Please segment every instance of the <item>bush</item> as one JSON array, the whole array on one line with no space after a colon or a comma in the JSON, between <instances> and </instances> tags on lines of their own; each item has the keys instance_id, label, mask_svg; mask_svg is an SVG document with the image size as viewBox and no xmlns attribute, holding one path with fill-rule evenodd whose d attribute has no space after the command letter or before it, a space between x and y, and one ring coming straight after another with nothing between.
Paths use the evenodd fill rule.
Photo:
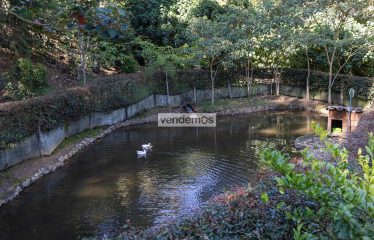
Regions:
<instances>
[{"instance_id":1,"label":"bush","mask_svg":"<svg viewBox=\"0 0 374 240\"><path fill-rule=\"evenodd\" d=\"M356 91L356 97L360 99L367 100L374 100L374 79L366 77L360 77L340 74L337 78L332 89L334 93L339 93L342 88L345 94L348 94L348 90L353 87ZM305 88L306 84L307 71L298 69L283 69L282 71L281 80L283 84ZM328 74L323 72L315 71L311 71L310 80L310 88L313 93L323 92L327 92L328 88Z\"/></svg>"},{"instance_id":2,"label":"bush","mask_svg":"<svg viewBox=\"0 0 374 240\"><path fill-rule=\"evenodd\" d=\"M116 62L116 68L121 72L129 73L133 73L136 72L138 65L137 61L135 59L132 55L121 55Z\"/></svg>"},{"instance_id":3,"label":"bush","mask_svg":"<svg viewBox=\"0 0 374 240\"><path fill-rule=\"evenodd\" d=\"M47 131L55 128L70 120L75 120L91 112L108 111L127 106L137 102L149 96L152 92L145 86L138 85L128 80L103 80L99 81L95 81L86 88L78 88L65 90L64 92L18 102L13 102L0 105L0 147L4 147L9 144L17 142L23 138L34 134L39 128L43 131Z\"/></svg>"},{"instance_id":4,"label":"bush","mask_svg":"<svg viewBox=\"0 0 374 240\"><path fill-rule=\"evenodd\" d=\"M138 64L133 56L127 54L128 51L121 45L106 41L102 41L98 43L97 48L93 50L93 55L94 63L92 63L94 68L98 68L95 70L100 70L101 66L108 69L113 68L120 72L130 73L135 72Z\"/></svg>"},{"instance_id":5,"label":"bush","mask_svg":"<svg viewBox=\"0 0 374 240\"><path fill-rule=\"evenodd\" d=\"M27 101L8 103L0 108L0 147L12 143L17 142L23 138L31 135L37 131L39 127L43 131L50 130L65 122L64 121L78 118L78 117L88 113L90 109L89 92L79 89L74 90L70 90L64 93L32 99Z\"/></svg>"},{"instance_id":6,"label":"bush","mask_svg":"<svg viewBox=\"0 0 374 240\"><path fill-rule=\"evenodd\" d=\"M281 193L286 189L293 189L307 196L318 204L318 208L313 210L309 208L299 208L289 214L289 217L293 219L298 223L298 227L294 229L294 239L372 239L374 234L374 138L372 134L369 135L369 141L366 149L367 155L364 156L360 150L356 159L360 168L359 172L352 170L348 163L349 154L347 150L327 140L327 132L317 125L314 125L314 129L326 146L325 150L329 152L333 158L334 162L328 162L314 158L306 149L303 153L301 170L296 170L295 165L289 162L291 160L280 152L267 149L262 152L262 161L282 175L277 180Z\"/></svg>"},{"instance_id":7,"label":"bush","mask_svg":"<svg viewBox=\"0 0 374 240\"><path fill-rule=\"evenodd\" d=\"M16 71L14 75L15 80L8 83L6 87L12 97L16 99L24 99L28 97L38 96L42 94L48 86L47 79L47 71L46 67L41 64L35 64L37 65L32 64L31 60L22 58L18 59Z\"/></svg>"}]
</instances>

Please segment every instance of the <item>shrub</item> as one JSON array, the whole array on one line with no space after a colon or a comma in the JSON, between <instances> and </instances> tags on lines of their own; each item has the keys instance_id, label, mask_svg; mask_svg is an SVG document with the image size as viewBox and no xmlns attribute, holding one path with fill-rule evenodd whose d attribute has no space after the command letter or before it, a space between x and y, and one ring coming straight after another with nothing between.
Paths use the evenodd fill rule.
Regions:
<instances>
[{"instance_id":1,"label":"shrub","mask_svg":"<svg viewBox=\"0 0 374 240\"><path fill-rule=\"evenodd\" d=\"M314 210L307 208L299 208L288 215L293 219L298 223L298 227L294 229L294 235L295 239L326 239L371 239L374 235L374 141L373 133L369 135L369 141L366 149L367 155L363 155L360 149L357 159L359 166L359 172L352 170L348 162L349 153L345 148L341 148L338 144L334 144L327 140L327 132L318 125L313 125L314 129L326 146L325 150L329 152L333 158L333 162L327 162L314 157L305 150L302 155L303 162L300 171L296 169L294 164L290 163L290 159L278 151L267 149L262 152L262 161L282 175L277 180L281 193L286 189L293 189L304 194L317 203L319 207Z\"/></svg>"},{"instance_id":2,"label":"shrub","mask_svg":"<svg viewBox=\"0 0 374 240\"><path fill-rule=\"evenodd\" d=\"M137 61L135 59L132 55L123 55L119 56L116 62L116 69L117 67L120 72L130 73L132 73L136 72L138 65Z\"/></svg>"},{"instance_id":3,"label":"shrub","mask_svg":"<svg viewBox=\"0 0 374 240\"><path fill-rule=\"evenodd\" d=\"M120 44L116 44L111 42L106 41L102 41L98 43L97 48L92 51L92 58L94 59L93 66L96 70L100 70L101 67L108 68L108 69L113 68L120 72L130 73L135 72L138 64L134 57L132 55L128 55L127 52L128 52L124 46Z\"/></svg>"},{"instance_id":4,"label":"shrub","mask_svg":"<svg viewBox=\"0 0 374 240\"><path fill-rule=\"evenodd\" d=\"M75 119L83 115L88 113L90 109L89 94L87 91L76 89L74 90L70 90L63 93L32 99L26 101L10 103L6 104L0 108L0 147L5 146L8 144L17 142L23 138L31 135L37 131L39 127L43 131L51 130L67 120Z\"/></svg>"},{"instance_id":5,"label":"shrub","mask_svg":"<svg viewBox=\"0 0 374 240\"><path fill-rule=\"evenodd\" d=\"M127 106L137 102L147 97L152 93L147 86L138 85L128 80L103 80L99 81L95 81L86 88L82 88L68 89L61 93L57 93L49 95L18 102L13 102L0 105L0 147L5 147L9 144L17 142L23 138L31 135L36 132L39 128L43 131L47 131L62 125L69 120L75 120L91 112L95 112L99 111L103 112L112 110Z\"/></svg>"},{"instance_id":6,"label":"shrub","mask_svg":"<svg viewBox=\"0 0 374 240\"><path fill-rule=\"evenodd\" d=\"M12 97L16 99L24 99L28 97L38 96L42 94L48 86L47 79L47 71L46 67L41 64L35 64L37 65L32 64L31 60L22 58L18 59L16 71L14 75L15 80L8 83L6 87Z\"/></svg>"}]
</instances>

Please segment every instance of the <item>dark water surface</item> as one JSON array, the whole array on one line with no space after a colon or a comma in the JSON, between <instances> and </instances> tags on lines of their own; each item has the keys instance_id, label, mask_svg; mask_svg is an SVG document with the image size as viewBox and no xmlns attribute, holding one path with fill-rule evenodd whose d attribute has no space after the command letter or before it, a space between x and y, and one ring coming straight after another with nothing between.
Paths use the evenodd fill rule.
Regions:
<instances>
[{"instance_id":1,"label":"dark water surface","mask_svg":"<svg viewBox=\"0 0 374 240\"><path fill-rule=\"evenodd\" d=\"M17 239L79 239L85 236L101 236L113 234L125 224L127 219L131 219L132 223L137 226L150 226L168 221L173 218L186 215L201 207L213 196L233 187L247 185L257 172L259 147L265 144L279 148L290 149L294 139L309 132L308 124L313 120L325 123L325 118L308 113L270 113L220 118L216 128L158 128L155 124L126 128L113 132L100 141L92 145L69 161L64 167L38 181L25 190L15 200L0 208L0 239L12 240ZM140 144L151 142L154 146L153 151L144 159L138 159L135 152L140 149Z\"/></svg>"}]
</instances>

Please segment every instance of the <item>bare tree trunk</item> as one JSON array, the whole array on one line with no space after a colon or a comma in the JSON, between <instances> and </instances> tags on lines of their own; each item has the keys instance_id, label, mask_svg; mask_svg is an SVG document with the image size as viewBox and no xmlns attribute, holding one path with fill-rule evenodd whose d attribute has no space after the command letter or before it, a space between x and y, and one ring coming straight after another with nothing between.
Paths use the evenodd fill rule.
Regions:
<instances>
[{"instance_id":1,"label":"bare tree trunk","mask_svg":"<svg viewBox=\"0 0 374 240\"><path fill-rule=\"evenodd\" d=\"M195 104L197 101L197 94L195 85L193 89L194 99Z\"/></svg>"},{"instance_id":2,"label":"bare tree trunk","mask_svg":"<svg viewBox=\"0 0 374 240\"><path fill-rule=\"evenodd\" d=\"M168 75L166 70L165 72L166 79L166 83L167 97L167 102L168 108L170 111L170 107L169 94L169 88Z\"/></svg>"},{"instance_id":3,"label":"bare tree trunk","mask_svg":"<svg viewBox=\"0 0 374 240\"><path fill-rule=\"evenodd\" d=\"M229 80L227 80L228 90L230 99L234 98L232 96L231 86Z\"/></svg>"},{"instance_id":4,"label":"bare tree trunk","mask_svg":"<svg viewBox=\"0 0 374 240\"><path fill-rule=\"evenodd\" d=\"M333 66L335 58L336 46L334 49L330 58L327 47L325 47L325 49L329 66L329 77L328 94L328 104L331 105L332 103L332 94L333 76Z\"/></svg>"},{"instance_id":5,"label":"bare tree trunk","mask_svg":"<svg viewBox=\"0 0 374 240\"><path fill-rule=\"evenodd\" d=\"M273 95L273 88L272 90L273 82L274 80L272 78L271 82L270 95Z\"/></svg>"},{"instance_id":6,"label":"bare tree trunk","mask_svg":"<svg viewBox=\"0 0 374 240\"><path fill-rule=\"evenodd\" d=\"M276 91L276 96L279 96L280 92L280 84L279 80L280 81L278 69L274 70L276 71L275 74Z\"/></svg>"},{"instance_id":7,"label":"bare tree trunk","mask_svg":"<svg viewBox=\"0 0 374 240\"><path fill-rule=\"evenodd\" d=\"M329 78L328 93L328 104L331 105L332 103L332 64L330 64L329 71Z\"/></svg>"},{"instance_id":8,"label":"bare tree trunk","mask_svg":"<svg viewBox=\"0 0 374 240\"><path fill-rule=\"evenodd\" d=\"M311 72L310 67L310 61L308 53L308 49L306 48L305 47L305 51L307 59L307 67L308 67L307 71L306 88L306 100L309 101L310 99L310 70Z\"/></svg>"},{"instance_id":9,"label":"bare tree trunk","mask_svg":"<svg viewBox=\"0 0 374 240\"><path fill-rule=\"evenodd\" d=\"M211 101L212 105L214 105L215 97L215 92L214 94L215 86L215 77L213 71L213 65L214 61L213 60L210 66L211 82Z\"/></svg>"},{"instance_id":10,"label":"bare tree trunk","mask_svg":"<svg viewBox=\"0 0 374 240\"><path fill-rule=\"evenodd\" d=\"M246 77L247 87L247 93L249 99L250 97L250 90L249 75L249 71L247 67L245 69L246 74L245 79Z\"/></svg>"},{"instance_id":11,"label":"bare tree trunk","mask_svg":"<svg viewBox=\"0 0 374 240\"><path fill-rule=\"evenodd\" d=\"M247 93L249 99L250 97L250 86L249 71L249 61L247 58L247 63L245 65L245 76L247 84Z\"/></svg>"},{"instance_id":12,"label":"bare tree trunk","mask_svg":"<svg viewBox=\"0 0 374 240\"><path fill-rule=\"evenodd\" d=\"M78 29L79 47L80 52L81 68L83 79L83 83L86 84L86 64L85 55L84 40L83 36L79 29Z\"/></svg>"},{"instance_id":13,"label":"bare tree trunk","mask_svg":"<svg viewBox=\"0 0 374 240\"><path fill-rule=\"evenodd\" d=\"M275 90L276 92L275 93L278 97L279 95L279 78L277 78L275 84L276 89Z\"/></svg>"},{"instance_id":14,"label":"bare tree trunk","mask_svg":"<svg viewBox=\"0 0 374 240\"><path fill-rule=\"evenodd\" d=\"M344 94L343 85L340 90L340 98L339 99L340 105L343 105L344 101Z\"/></svg>"},{"instance_id":15,"label":"bare tree trunk","mask_svg":"<svg viewBox=\"0 0 374 240\"><path fill-rule=\"evenodd\" d=\"M251 95L252 91L253 77L253 71L254 73L253 65L251 65L251 72L250 79L249 83L250 81L249 86L249 92Z\"/></svg>"}]
</instances>

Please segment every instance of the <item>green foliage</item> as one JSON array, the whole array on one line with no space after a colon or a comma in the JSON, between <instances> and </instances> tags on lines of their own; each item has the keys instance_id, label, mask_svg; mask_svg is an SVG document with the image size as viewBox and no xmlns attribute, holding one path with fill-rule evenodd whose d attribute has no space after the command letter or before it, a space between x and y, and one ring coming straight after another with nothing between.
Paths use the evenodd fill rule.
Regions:
<instances>
[{"instance_id":1,"label":"green foliage","mask_svg":"<svg viewBox=\"0 0 374 240\"><path fill-rule=\"evenodd\" d=\"M12 97L19 100L24 99L28 97L38 96L42 94L48 86L47 79L47 71L46 67L41 64L35 64L37 65L32 64L31 60L27 59L21 59L23 58L17 60L17 68L15 73L13 77L15 78L14 80L9 82L6 87Z\"/></svg>"},{"instance_id":2,"label":"green foliage","mask_svg":"<svg viewBox=\"0 0 374 240\"><path fill-rule=\"evenodd\" d=\"M125 8L131 13L131 24L138 36L146 37L156 44L161 45L180 46L186 42L184 35L185 30L187 26L187 21L190 17L190 10L194 5L196 0L150 0L146 1L130 0L125 0Z\"/></svg>"},{"instance_id":3,"label":"green foliage","mask_svg":"<svg viewBox=\"0 0 374 240\"><path fill-rule=\"evenodd\" d=\"M130 55L122 55L118 60L118 61L116 65L120 70L122 72L128 73L132 73L136 72L138 65L137 61L135 60L134 56Z\"/></svg>"},{"instance_id":4,"label":"green foliage","mask_svg":"<svg viewBox=\"0 0 374 240\"><path fill-rule=\"evenodd\" d=\"M217 1L213 0L200 0L198 4L192 11L193 14L197 17L201 17L212 20L218 18L218 16L224 13L224 9Z\"/></svg>"},{"instance_id":5,"label":"green foliage","mask_svg":"<svg viewBox=\"0 0 374 240\"><path fill-rule=\"evenodd\" d=\"M127 80L103 80L99 81L95 81L88 86L88 89L70 89L64 92L32 99L20 102L15 102L0 108L0 147L20 141L22 139L35 133L39 127L44 131L50 130L62 125L69 120L75 120L80 117L96 111L105 112L127 106L135 103L147 97L152 93L147 86L142 86Z\"/></svg>"},{"instance_id":6,"label":"green foliage","mask_svg":"<svg viewBox=\"0 0 374 240\"><path fill-rule=\"evenodd\" d=\"M298 227L294 231L294 237L297 239L326 239L371 239L374 234L374 159L372 154L374 150L374 138L372 134L369 135L369 140L367 148L366 146L367 155L363 155L361 149L356 160L360 167L360 172L356 172L349 167L348 159L349 153L345 148L342 148L337 144L332 143L326 138L327 134L319 125L314 124L313 127L318 134L325 145L325 150L329 152L333 158L333 162L327 162L322 159L317 159L310 154L305 150L302 155L303 159L301 170L297 170L294 164L290 163L290 159L280 152L269 149L263 150L261 158L264 163L282 175L277 180L281 192L285 189L292 189L306 195L318 205L318 209L300 208L288 214L293 219L298 223Z\"/></svg>"},{"instance_id":7,"label":"green foliage","mask_svg":"<svg viewBox=\"0 0 374 240\"><path fill-rule=\"evenodd\" d=\"M102 40L97 43L95 48L91 51L92 59L91 64L96 71L100 71L101 66L107 69L115 68L119 72L131 73L136 71L138 65L137 62L132 55L128 55L127 50L123 45L113 43L113 42Z\"/></svg>"},{"instance_id":8,"label":"green foliage","mask_svg":"<svg viewBox=\"0 0 374 240\"><path fill-rule=\"evenodd\" d=\"M373 78L361 77L339 74L341 75L337 75L335 87L332 92L339 93L342 88L344 93L347 93L349 88L354 88L356 91L356 97L363 100L374 100L374 82ZM283 69L281 77L283 84L305 88L305 81L307 74L307 70L291 69ZM329 81L328 80L328 74L323 72L315 71L311 71L310 80L310 87L312 95L320 92L326 92L328 88Z\"/></svg>"},{"instance_id":9,"label":"green foliage","mask_svg":"<svg viewBox=\"0 0 374 240\"><path fill-rule=\"evenodd\" d=\"M260 197L263 202L266 203L269 201L269 197L267 193L265 192L263 193L262 193Z\"/></svg>"}]
</instances>

